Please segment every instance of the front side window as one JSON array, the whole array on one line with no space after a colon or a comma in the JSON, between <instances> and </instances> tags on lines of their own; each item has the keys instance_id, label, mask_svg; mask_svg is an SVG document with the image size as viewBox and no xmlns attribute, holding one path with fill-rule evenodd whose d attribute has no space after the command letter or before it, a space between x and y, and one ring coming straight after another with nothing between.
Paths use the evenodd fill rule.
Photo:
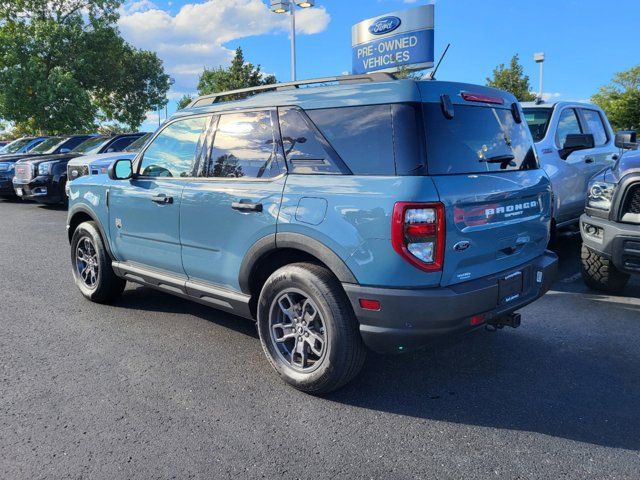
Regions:
<instances>
[{"instance_id":1,"label":"front side window","mask_svg":"<svg viewBox=\"0 0 640 480\"><path fill-rule=\"evenodd\" d=\"M188 118L176 121L170 124L159 133L145 151L139 167L140 175L152 177L169 177L180 178L192 176L198 142L208 119L206 116Z\"/></svg>"},{"instance_id":2,"label":"front side window","mask_svg":"<svg viewBox=\"0 0 640 480\"><path fill-rule=\"evenodd\" d=\"M570 134L579 134L583 133L575 109L566 109L561 113L556 134L556 141L559 147L563 149L567 136Z\"/></svg>"},{"instance_id":3,"label":"front side window","mask_svg":"<svg viewBox=\"0 0 640 480\"><path fill-rule=\"evenodd\" d=\"M205 173L208 177L229 178L268 178L276 176L280 173L277 157L277 144L270 111L224 114L220 116L216 130L211 158Z\"/></svg>"},{"instance_id":4,"label":"front side window","mask_svg":"<svg viewBox=\"0 0 640 480\"><path fill-rule=\"evenodd\" d=\"M608 140L608 136L604 125L601 116L598 111L586 109L581 109L588 128L589 132L593 134L594 140L596 146L601 146L606 144Z\"/></svg>"},{"instance_id":5,"label":"front side window","mask_svg":"<svg viewBox=\"0 0 640 480\"><path fill-rule=\"evenodd\" d=\"M135 141L139 137L131 136L121 137L121 138L117 139L107 147L107 149L105 153L118 152L124 151L127 147Z\"/></svg>"}]
</instances>

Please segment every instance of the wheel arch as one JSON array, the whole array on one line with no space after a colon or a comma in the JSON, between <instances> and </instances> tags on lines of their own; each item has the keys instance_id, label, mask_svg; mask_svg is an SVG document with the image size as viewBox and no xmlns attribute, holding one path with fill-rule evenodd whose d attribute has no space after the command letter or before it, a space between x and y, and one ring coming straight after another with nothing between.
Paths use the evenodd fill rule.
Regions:
<instances>
[{"instance_id":1,"label":"wheel arch","mask_svg":"<svg viewBox=\"0 0 640 480\"><path fill-rule=\"evenodd\" d=\"M261 288L272 273L287 264L302 262L308 262L318 264L324 267L329 271L342 283L358 283L352 272L340 257L328 247L320 242L306 235L291 233L280 233L267 236L257 241L246 254L241 266L239 274L239 284L242 292L251 295L251 309L254 313Z\"/></svg>"},{"instance_id":2,"label":"wheel arch","mask_svg":"<svg viewBox=\"0 0 640 480\"><path fill-rule=\"evenodd\" d=\"M69 212L67 226L67 232L69 243L71 240L75 231L80 224L89 221L93 221L96 225L101 236L106 249L109 255L112 259L114 258L111 249L108 238L101 223L98 219L97 215L89 208L81 204L73 207Z\"/></svg>"}]
</instances>

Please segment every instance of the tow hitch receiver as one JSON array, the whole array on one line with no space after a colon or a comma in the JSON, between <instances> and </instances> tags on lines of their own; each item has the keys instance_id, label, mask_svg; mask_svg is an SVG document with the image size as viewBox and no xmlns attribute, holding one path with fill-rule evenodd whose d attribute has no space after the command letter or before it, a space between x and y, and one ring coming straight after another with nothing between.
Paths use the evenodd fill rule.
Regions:
<instances>
[{"instance_id":1,"label":"tow hitch receiver","mask_svg":"<svg viewBox=\"0 0 640 480\"><path fill-rule=\"evenodd\" d=\"M492 319L487 322L487 330L494 331L504 328L506 326L513 328L518 328L521 323L521 313L511 313L511 314L504 316Z\"/></svg>"}]
</instances>

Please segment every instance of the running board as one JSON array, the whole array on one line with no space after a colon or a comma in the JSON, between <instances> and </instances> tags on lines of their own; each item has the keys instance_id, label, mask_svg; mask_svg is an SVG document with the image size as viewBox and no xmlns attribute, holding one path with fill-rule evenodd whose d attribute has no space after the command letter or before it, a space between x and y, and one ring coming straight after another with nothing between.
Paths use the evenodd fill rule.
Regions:
<instances>
[{"instance_id":1,"label":"running board","mask_svg":"<svg viewBox=\"0 0 640 480\"><path fill-rule=\"evenodd\" d=\"M112 268L118 277L131 282L150 287L227 312L247 318L254 319L249 307L250 295L226 289L207 283L190 280L188 277L125 262L112 261Z\"/></svg>"}]
</instances>

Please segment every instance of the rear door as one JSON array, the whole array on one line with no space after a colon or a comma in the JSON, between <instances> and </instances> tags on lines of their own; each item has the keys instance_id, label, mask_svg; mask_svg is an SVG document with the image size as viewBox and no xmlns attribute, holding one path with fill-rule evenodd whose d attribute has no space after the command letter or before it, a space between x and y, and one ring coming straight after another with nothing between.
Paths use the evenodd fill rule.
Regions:
<instances>
[{"instance_id":1,"label":"rear door","mask_svg":"<svg viewBox=\"0 0 640 480\"><path fill-rule=\"evenodd\" d=\"M208 139L215 133L211 155L199 165L197 178L189 182L184 190L181 208L180 235L182 244L182 259L185 271L191 281L236 290L240 289L238 278L241 264L250 248L260 239L270 239L275 243L276 224L286 177L277 122L276 111L263 110L222 114L213 123Z\"/></svg>"},{"instance_id":2,"label":"rear door","mask_svg":"<svg viewBox=\"0 0 640 480\"><path fill-rule=\"evenodd\" d=\"M109 228L115 255L119 261L150 267L179 275L185 275L182 265L180 239L180 205L185 182L194 175L194 166L200 138L209 116L199 116L180 119L169 124L160 131L145 150L136 165L137 176L129 180L114 181L109 188Z\"/></svg>"},{"instance_id":3,"label":"rear door","mask_svg":"<svg viewBox=\"0 0 640 480\"><path fill-rule=\"evenodd\" d=\"M548 241L550 214L551 189L548 178L539 167L531 136L523 115L519 123L506 102L508 97L502 103L468 102L461 101L453 106L453 118L447 118L440 103L423 103L426 134L428 170L435 184L446 212L446 241L442 285L450 285L482 277L514 268L542 254ZM489 96L488 100L499 102L500 98L494 99Z\"/></svg>"}]
</instances>

